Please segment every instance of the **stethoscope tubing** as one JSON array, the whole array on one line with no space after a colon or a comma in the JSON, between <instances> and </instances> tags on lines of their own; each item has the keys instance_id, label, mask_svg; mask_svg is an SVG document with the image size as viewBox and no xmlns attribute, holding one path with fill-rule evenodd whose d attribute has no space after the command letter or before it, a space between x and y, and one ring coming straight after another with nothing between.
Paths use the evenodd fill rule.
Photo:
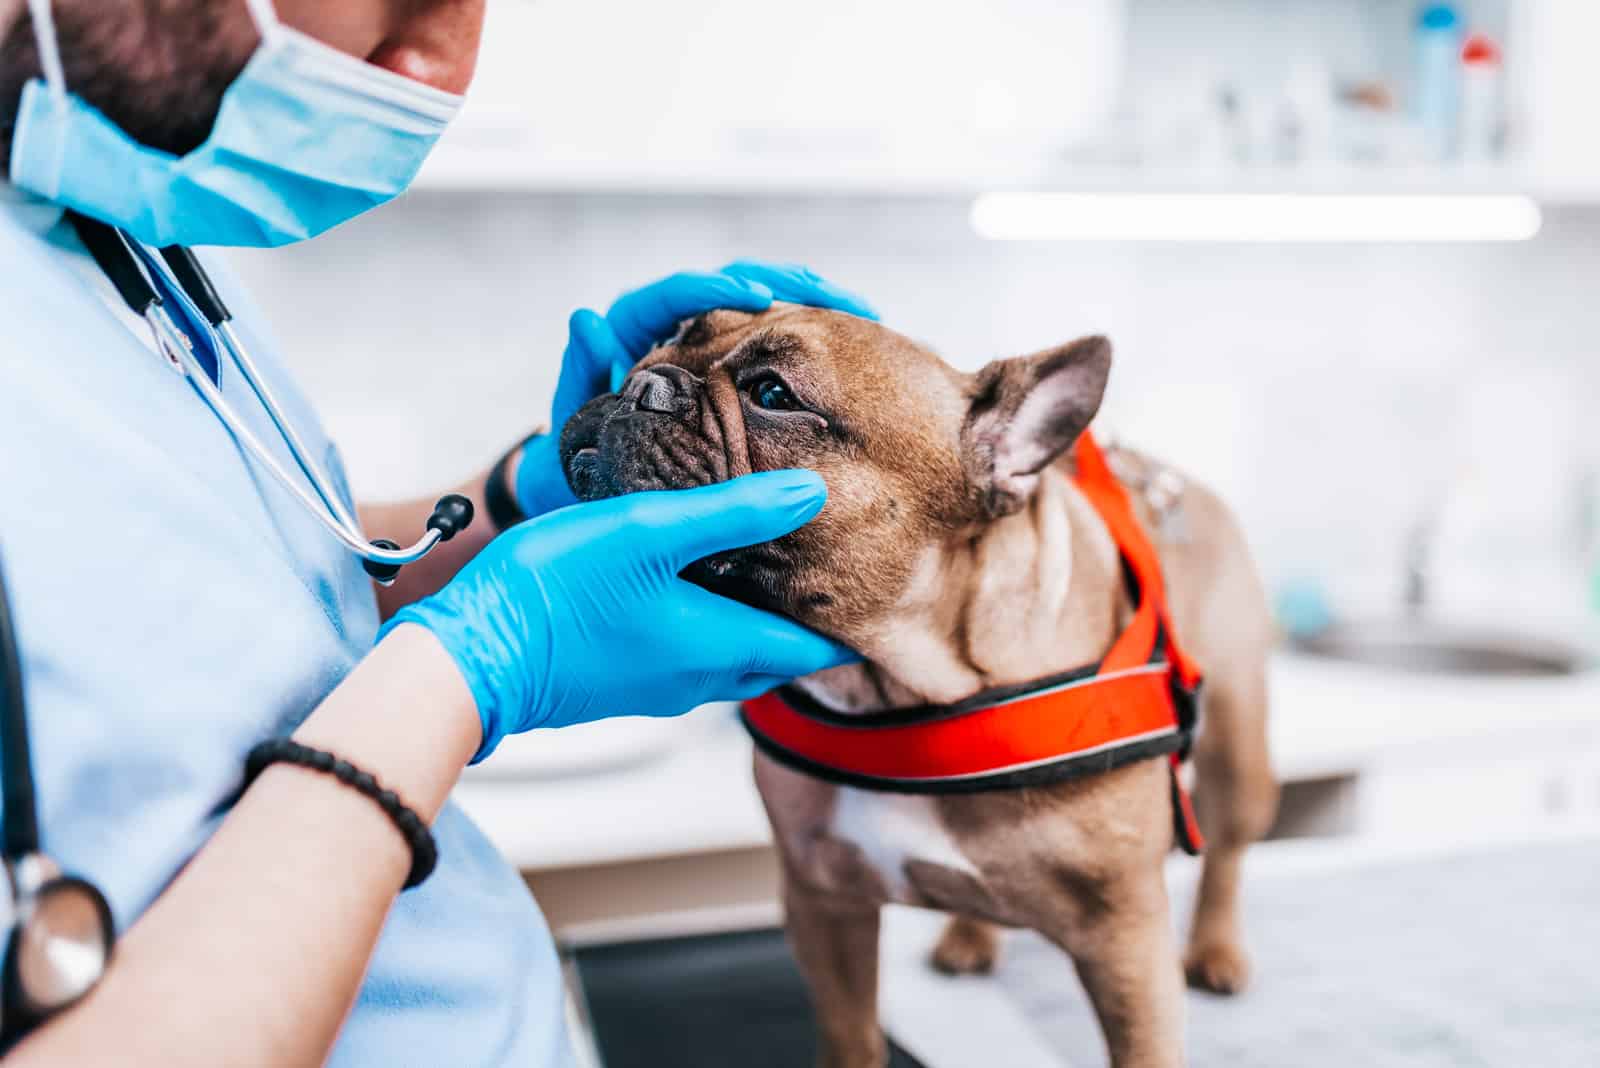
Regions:
<instances>
[{"instance_id":1,"label":"stethoscope tubing","mask_svg":"<svg viewBox=\"0 0 1600 1068\"><path fill-rule=\"evenodd\" d=\"M241 343L230 322L225 320L214 325L214 335L219 336L286 443L292 456L331 513L353 533L361 534L360 521L347 509L341 495L333 486L332 481L306 448L292 424L281 418L282 407L270 385L259 375L246 347Z\"/></svg>"},{"instance_id":2,"label":"stethoscope tubing","mask_svg":"<svg viewBox=\"0 0 1600 1068\"><path fill-rule=\"evenodd\" d=\"M173 292L180 293L210 326L214 347L224 346L263 405L302 471L329 510L354 534L361 534L361 523L346 507L341 495L305 446L290 422L281 418L283 407L268 383L258 372L246 345L242 342L233 328L232 315L202 266L190 250L181 246L171 246L159 252L168 276L178 283ZM160 268L152 256L139 249L150 270Z\"/></svg>"},{"instance_id":3,"label":"stethoscope tubing","mask_svg":"<svg viewBox=\"0 0 1600 1068\"><path fill-rule=\"evenodd\" d=\"M0 838L0 856L9 861L38 853L40 842L20 651L2 565L0 563L0 744L0 795L3 799L3 834Z\"/></svg>"},{"instance_id":4,"label":"stethoscope tubing","mask_svg":"<svg viewBox=\"0 0 1600 1068\"><path fill-rule=\"evenodd\" d=\"M331 534L353 553L376 563L402 565L421 559L443 538L438 530L428 529L412 546L388 549L369 543L353 524L347 525L345 508L333 506L338 496L325 484L319 468L310 460L298 439L287 426L269 391L262 392L256 385L259 380L252 368L243 372L302 470L317 494L316 499L286 469L236 413L191 352L182 332L160 305L152 305L144 312L158 343L217 418L241 446ZM239 352L226 340L227 351L237 359ZM241 370L248 361L240 361Z\"/></svg>"},{"instance_id":5,"label":"stethoscope tubing","mask_svg":"<svg viewBox=\"0 0 1600 1068\"><path fill-rule=\"evenodd\" d=\"M232 316L201 264L187 248L174 246L155 252L144 247L121 230L77 213L68 216L87 250L128 307L151 330L157 352L173 370L185 378L244 453L263 468L342 545L362 560L369 575L380 584L390 585L401 566L419 560L472 522L473 506L469 497L448 493L437 502L419 539L405 548L383 539L368 541L356 513L290 423L276 395L259 370L231 321ZM194 353L193 344L206 340L220 363L225 353L237 368L283 442L304 480L295 478L233 408ZM179 326L165 305L158 283L178 302L203 338Z\"/></svg>"},{"instance_id":6,"label":"stethoscope tubing","mask_svg":"<svg viewBox=\"0 0 1600 1068\"><path fill-rule=\"evenodd\" d=\"M452 523L439 530L437 510L424 533L409 547L367 540L358 519L287 418L274 390L265 380L231 322L231 315L201 265L188 249L173 247L154 255L118 229L79 215L72 220L89 250L129 308L146 321L158 351L173 370L182 375L244 451L301 504L323 528L366 563L377 581L388 583L397 567L419 560L453 532ZM193 352L189 335L180 328L166 309L152 279L159 274L169 292L186 305L196 326L204 329L219 360L225 352L243 376L304 477L304 484L292 475L231 406Z\"/></svg>"}]
</instances>

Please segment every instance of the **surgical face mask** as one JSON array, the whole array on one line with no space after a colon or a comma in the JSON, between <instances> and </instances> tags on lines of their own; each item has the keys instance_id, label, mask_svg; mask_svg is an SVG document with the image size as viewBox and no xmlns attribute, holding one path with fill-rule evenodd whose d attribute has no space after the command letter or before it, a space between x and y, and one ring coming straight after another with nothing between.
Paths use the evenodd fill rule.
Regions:
<instances>
[{"instance_id":1,"label":"surgical face mask","mask_svg":"<svg viewBox=\"0 0 1600 1068\"><path fill-rule=\"evenodd\" d=\"M123 229L147 245L278 246L314 236L404 192L460 105L462 99L347 55L278 22L270 0L245 0L261 34L261 45L224 95L210 136L199 148L181 157L140 145L94 108L67 91L48 0L28 0L46 79L33 79L23 90L12 146L11 178L15 185Z\"/></svg>"}]
</instances>

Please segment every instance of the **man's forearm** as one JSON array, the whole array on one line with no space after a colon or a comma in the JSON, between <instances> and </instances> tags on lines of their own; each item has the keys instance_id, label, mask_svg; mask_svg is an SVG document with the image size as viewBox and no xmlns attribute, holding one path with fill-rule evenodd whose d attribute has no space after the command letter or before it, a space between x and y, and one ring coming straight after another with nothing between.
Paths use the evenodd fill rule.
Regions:
<instances>
[{"instance_id":1,"label":"man's forearm","mask_svg":"<svg viewBox=\"0 0 1600 1068\"><path fill-rule=\"evenodd\" d=\"M373 801L320 772L277 764L261 774L210 840L148 911L123 935L106 978L90 997L17 1046L8 1064L315 1065L324 1061L352 1004L388 910L410 867L410 851L392 823ZM392 632L312 714L293 736L305 744L331 751L373 773L430 823L480 742L482 728L470 693L449 656L428 631L404 625Z\"/></svg>"}]
</instances>

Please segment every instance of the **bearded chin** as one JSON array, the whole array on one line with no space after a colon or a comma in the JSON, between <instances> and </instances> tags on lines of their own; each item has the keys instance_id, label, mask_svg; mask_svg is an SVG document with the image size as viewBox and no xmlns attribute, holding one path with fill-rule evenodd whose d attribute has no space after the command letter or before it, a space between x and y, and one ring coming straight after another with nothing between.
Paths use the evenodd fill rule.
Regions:
<instances>
[{"instance_id":1,"label":"bearded chin","mask_svg":"<svg viewBox=\"0 0 1600 1068\"><path fill-rule=\"evenodd\" d=\"M140 144L180 156L194 150L208 138L224 94L255 51L259 39L246 7L242 2L169 4L104 0L54 5L54 17L67 89L92 105ZM31 20L21 11L0 37L0 165L1 174L9 165L17 108L24 83L43 74Z\"/></svg>"}]
</instances>

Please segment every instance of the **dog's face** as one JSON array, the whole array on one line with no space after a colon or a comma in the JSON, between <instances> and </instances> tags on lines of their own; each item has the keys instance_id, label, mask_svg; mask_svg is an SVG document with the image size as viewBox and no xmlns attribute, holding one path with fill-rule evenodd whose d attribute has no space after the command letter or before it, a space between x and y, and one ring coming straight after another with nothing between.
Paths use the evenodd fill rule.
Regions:
<instances>
[{"instance_id":1,"label":"dog's face","mask_svg":"<svg viewBox=\"0 0 1600 1068\"><path fill-rule=\"evenodd\" d=\"M1028 357L994 362L974 376L955 371L927 349L876 323L841 313L780 304L759 316L725 310L698 317L635 366L619 392L597 397L578 412L562 431L561 454L569 482L579 499L596 499L639 490L688 488L758 471L802 466L820 473L830 487L827 505L813 522L776 542L721 554L694 564L686 576L719 593L780 612L848 642L858 640L894 609L919 561L929 550L975 534L981 526L1025 507L1041 470L1068 448L1097 411L1109 369L1110 345L1094 337Z\"/></svg>"}]
</instances>

